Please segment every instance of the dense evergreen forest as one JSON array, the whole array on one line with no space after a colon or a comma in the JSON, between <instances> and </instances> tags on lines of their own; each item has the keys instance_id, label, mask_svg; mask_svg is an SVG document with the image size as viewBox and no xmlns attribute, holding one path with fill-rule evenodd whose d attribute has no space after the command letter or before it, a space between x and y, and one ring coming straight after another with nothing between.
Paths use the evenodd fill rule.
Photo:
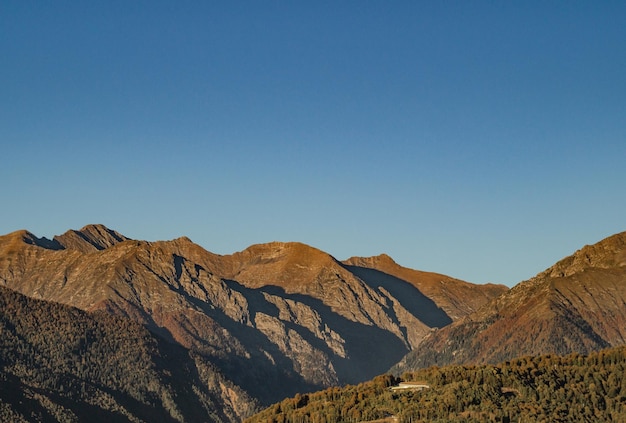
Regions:
<instances>
[{"instance_id":1,"label":"dense evergreen forest","mask_svg":"<svg viewBox=\"0 0 626 423\"><path fill-rule=\"evenodd\" d=\"M495 365L433 367L405 374L398 378L391 375L382 375L369 382L342 388L331 388L317 393L301 395L277 403L245 421L247 423L278 423L289 422L316 423L355 422L379 420L399 423L412 422L626 422L626 347L618 347L586 355L574 354L563 356L524 357ZM419 382L429 388L393 390L392 387L402 382Z\"/></svg>"}]
</instances>

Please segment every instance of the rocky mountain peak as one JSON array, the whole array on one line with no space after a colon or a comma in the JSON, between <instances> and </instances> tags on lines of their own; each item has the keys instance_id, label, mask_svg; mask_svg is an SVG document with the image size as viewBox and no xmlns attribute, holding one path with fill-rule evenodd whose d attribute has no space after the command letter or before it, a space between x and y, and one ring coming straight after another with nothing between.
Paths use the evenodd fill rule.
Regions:
<instances>
[{"instance_id":1,"label":"rocky mountain peak","mask_svg":"<svg viewBox=\"0 0 626 423\"><path fill-rule=\"evenodd\" d=\"M303 261L311 263L325 261L332 258L331 256L318 249L303 243L297 242L281 242L276 241L268 243L252 245L243 252L248 253L252 256L256 256L259 260L267 262L283 260L292 261Z\"/></svg>"},{"instance_id":2,"label":"rocky mountain peak","mask_svg":"<svg viewBox=\"0 0 626 423\"><path fill-rule=\"evenodd\" d=\"M11 250L18 248L22 244L27 244L48 249L58 250L64 248L56 242L48 239L44 237L40 238L26 230L19 230L0 237L0 242Z\"/></svg>"},{"instance_id":3,"label":"rocky mountain peak","mask_svg":"<svg viewBox=\"0 0 626 423\"><path fill-rule=\"evenodd\" d=\"M233 268L237 272L233 277L245 282L250 286L277 285L288 288L312 282L322 269L341 268L341 264L330 255L318 249L299 242L270 242L270 243L254 245L241 252L233 254L230 258L234 263Z\"/></svg>"},{"instance_id":4,"label":"rocky mountain peak","mask_svg":"<svg viewBox=\"0 0 626 423\"><path fill-rule=\"evenodd\" d=\"M177 242L183 244L194 244L192 240L190 238L186 236L181 236L183 237L179 237L173 240L173 242Z\"/></svg>"},{"instance_id":5,"label":"rocky mountain peak","mask_svg":"<svg viewBox=\"0 0 626 423\"><path fill-rule=\"evenodd\" d=\"M352 257L344 261L345 264L362 267L371 268L382 268L398 266L398 265L388 254L383 253L376 256L366 257Z\"/></svg>"},{"instance_id":6,"label":"rocky mountain peak","mask_svg":"<svg viewBox=\"0 0 626 423\"><path fill-rule=\"evenodd\" d=\"M38 239L35 235L30 232L26 230L19 230L12 232L1 237L2 241L9 243L16 243L14 242L22 243L26 243L33 244Z\"/></svg>"},{"instance_id":7,"label":"rocky mountain peak","mask_svg":"<svg viewBox=\"0 0 626 423\"><path fill-rule=\"evenodd\" d=\"M53 237L53 240L66 249L71 249L83 252L90 252L101 251L122 242L129 240L127 237L101 224L90 224L77 231L75 230L70 230L61 235Z\"/></svg>"},{"instance_id":8,"label":"rocky mountain peak","mask_svg":"<svg viewBox=\"0 0 626 423\"><path fill-rule=\"evenodd\" d=\"M563 277L572 275L586 270L592 268L597 268L604 269L614 267L622 267L626 266L626 232L622 232L606 238L595 244L585 246L571 255L561 260L540 275L548 275L552 277Z\"/></svg>"}]
</instances>

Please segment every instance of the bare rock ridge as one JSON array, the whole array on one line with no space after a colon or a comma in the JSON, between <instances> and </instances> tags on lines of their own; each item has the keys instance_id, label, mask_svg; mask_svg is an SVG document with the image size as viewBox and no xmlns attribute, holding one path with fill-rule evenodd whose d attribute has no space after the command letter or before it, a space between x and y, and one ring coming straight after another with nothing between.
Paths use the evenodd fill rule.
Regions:
<instances>
[{"instance_id":1,"label":"bare rock ridge","mask_svg":"<svg viewBox=\"0 0 626 423\"><path fill-rule=\"evenodd\" d=\"M553 277L563 277L582 272L589 268L608 269L626 267L626 233L623 232L609 237L598 243L593 245L587 245L577 251L572 255L561 260L544 272ZM542 272L541 276L545 276Z\"/></svg>"},{"instance_id":2,"label":"bare rock ridge","mask_svg":"<svg viewBox=\"0 0 626 423\"><path fill-rule=\"evenodd\" d=\"M494 363L525 355L584 353L626 343L626 231L579 250L527 281L523 282L469 314L425 338L418 348L408 354L394 370L399 373L408 370L435 364L440 365L455 363Z\"/></svg>"},{"instance_id":3,"label":"bare rock ridge","mask_svg":"<svg viewBox=\"0 0 626 423\"><path fill-rule=\"evenodd\" d=\"M39 238L30 232L25 230L19 230L6 235L4 243L12 246L16 248L20 247L21 243L38 246L44 248L54 250L63 249L63 246L54 240L50 240L44 237Z\"/></svg>"},{"instance_id":4,"label":"bare rock ridge","mask_svg":"<svg viewBox=\"0 0 626 423\"><path fill-rule=\"evenodd\" d=\"M70 230L62 235L53 237L53 240L64 248L77 250L83 252L90 252L103 250L116 244L125 241L129 239L115 231L109 229L102 225L87 225L78 231L74 230Z\"/></svg>"},{"instance_id":5,"label":"bare rock ridge","mask_svg":"<svg viewBox=\"0 0 626 423\"><path fill-rule=\"evenodd\" d=\"M138 321L154 333L211 361L228 379L265 404L302 392L345 383L357 383L384 372L408 352L418 347L433 328L442 327L472 311L507 289L503 286L474 285L445 276L402 268L390 259L355 259L342 263L320 250L298 243L274 243L255 245L233 255L218 255L208 252L187 238L153 242L132 240L101 225L89 225L78 231L69 231L51 241L37 238L25 231L0 237L0 284L30 297L70 305L89 312L101 311Z\"/></svg>"},{"instance_id":6,"label":"bare rock ridge","mask_svg":"<svg viewBox=\"0 0 626 423\"><path fill-rule=\"evenodd\" d=\"M44 237L40 238L28 231L22 230L6 235L16 243L20 240L25 243L38 246L46 249L55 250L66 249L77 250L83 252L90 252L103 250L116 244L130 239L114 231L109 229L102 225L98 224L96 225L88 225L79 230L70 230L63 234L54 237L50 240Z\"/></svg>"}]
</instances>

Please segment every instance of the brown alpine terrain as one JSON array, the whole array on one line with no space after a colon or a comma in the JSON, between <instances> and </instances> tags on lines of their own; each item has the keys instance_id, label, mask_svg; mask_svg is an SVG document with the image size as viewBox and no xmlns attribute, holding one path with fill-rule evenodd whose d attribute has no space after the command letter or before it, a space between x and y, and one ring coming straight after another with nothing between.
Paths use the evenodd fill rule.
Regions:
<instances>
[{"instance_id":1,"label":"brown alpine terrain","mask_svg":"<svg viewBox=\"0 0 626 423\"><path fill-rule=\"evenodd\" d=\"M425 296L431 299L440 307L454 320L475 311L491 299L496 297L506 291L502 285L488 284L482 285L479 291L474 284L448 278L436 273L420 271L403 267L394 262L392 258L385 254L379 256L366 258L356 257L350 258L344 262L350 271L365 281L371 281L375 284L390 289L398 289L398 281L406 281L415 287ZM399 296L405 294L398 292ZM432 325L438 327L441 325Z\"/></svg>"},{"instance_id":2,"label":"brown alpine terrain","mask_svg":"<svg viewBox=\"0 0 626 423\"><path fill-rule=\"evenodd\" d=\"M89 225L78 231L71 230L50 240L38 237L27 231L19 231L0 237L0 284L30 297L73 306L90 313L101 312L139 322L159 337L207 359L224 377L265 405L300 392L366 380L387 370L408 352L419 347L423 339L435 328L440 328L477 309L508 289L499 285L474 285L442 275L415 271L401 267L388 257L354 258L342 263L320 250L298 243L272 243L252 246L241 252L224 256L211 253L184 237L169 241L150 242L133 240L101 225ZM245 396L225 382L213 384L211 393L227 410L221 415L242 418L249 409L242 405Z\"/></svg>"},{"instance_id":3,"label":"brown alpine terrain","mask_svg":"<svg viewBox=\"0 0 626 423\"><path fill-rule=\"evenodd\" d=\"M431 334L413 351L408 354L393 370L398 373L432 365L443 365L455 363L495 363L526 355L584 353L626 343L626 231L607 238L594 245L586 246L529 280L521 283L483 306L478 310Z\"/></svg>"}]
</instances>

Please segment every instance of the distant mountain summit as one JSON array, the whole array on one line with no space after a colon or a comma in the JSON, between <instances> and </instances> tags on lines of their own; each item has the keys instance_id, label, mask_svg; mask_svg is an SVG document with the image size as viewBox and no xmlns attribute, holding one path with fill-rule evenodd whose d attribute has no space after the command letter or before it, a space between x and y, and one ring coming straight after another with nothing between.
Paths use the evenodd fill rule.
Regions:
<instances>
[{"instance_id":1,"label":"distant mountain summit","mask_svg":"<svg viewBox=\"0 0 626 423\"><path fill-rule=\"evenodd\" d=\"M434 364L441 365L453 363L494 363L525 355L536 355L550 353L567 354L573 352L586 353L608 347L626 344L626 231L607 238L593 245L586 246L527 281L521 283L505 293L489 302L476 311L461 318L450 325L428 336L417 349L409 353L395 369L397 373Z\"/></svg>"},{"instance_id":2,"label":"distant mountain summit","mask_svg":"<svg viewBox=\"0 0 626 423\"><path fill-rule=\"evenodd\" d=\"M384 255L377 258L354 258L342 263L326 253L304 244L276 242L251 246L243 251L229 255L212 254L185 237L169 241L148 242L130 239L102 225L89 225L77 231L71 230L48 241L23 230L0 237L0 284L30 297L70 305L89 312L102 311L141 323L153 333L210 361L228 379L265 405L294 394L340 384L360 382L384 372L408 352L418 347L433 328L440 328L473 311L507 289L503 286L471 284L442 275L403 268ZM215 396L226 399L234 394L224 385L217 384ZM241 416L234 407L223 414ZM237 401L224 400L225 408Z\"/></svg>"},{"instance_id":3,"label":"distant mountain summit","mask_svg":"<svg viewBox=\"0 0 626 423\"><path fill-rule=\"evenodd\" d=\"M64 248L88 252L100 251L130 239L114 231L109 229L102 225L88 225L78 231L74 230L70 230L62 235L53 237L53 241L57 243Z\"/></svg>"}]
</instances>

